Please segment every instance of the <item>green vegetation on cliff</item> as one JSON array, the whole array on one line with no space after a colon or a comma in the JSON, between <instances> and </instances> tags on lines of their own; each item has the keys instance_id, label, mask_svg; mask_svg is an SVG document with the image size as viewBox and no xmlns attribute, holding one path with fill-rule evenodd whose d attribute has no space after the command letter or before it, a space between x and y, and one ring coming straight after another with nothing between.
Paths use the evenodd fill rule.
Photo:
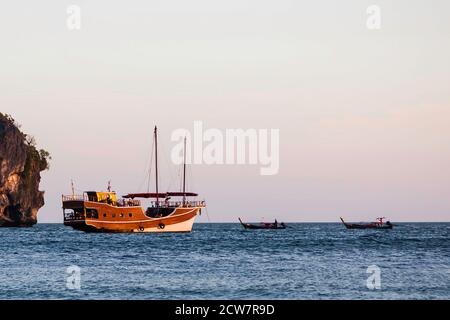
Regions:
<instances>
[{"instance_id":1,"label":"green vegetation on cliff","mask_svg":"<svg viewBox=\"0 0 450 320\"><path fill-rule=\"evenodd\" d=\"M28 226L37 223L37 212L44 204L44 192L38 190L41 178L40 172L49 169L49 163L51 157L48 151L36 147L35 138L20 131L20 126L10 115L6 115L0 112L0 222L0 226Z\"/></svg>"}]
</instances>

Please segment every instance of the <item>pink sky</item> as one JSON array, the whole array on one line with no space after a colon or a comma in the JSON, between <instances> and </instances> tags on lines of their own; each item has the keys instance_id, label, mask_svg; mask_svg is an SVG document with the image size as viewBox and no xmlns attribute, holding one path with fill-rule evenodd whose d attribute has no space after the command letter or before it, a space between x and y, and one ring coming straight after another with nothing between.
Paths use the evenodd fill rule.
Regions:
<instances>
[{"instance_id":1,"label":"pink sky","mask_svg":"<svg viewBox=\"0 0 450 320\"><path fill-rule=\"evenodd\" d=\"M340 215L349 220L371 220L378 216L387 216L393 221L450 221L450 97L448 85L450 81L450 22L445 16L450 10L449 1L432 1L432 5L423 1L378 1L383 11L382 30L370 31L365 26L365 10L372 2L347 0L338 5L332 0L306 4L295 1L229 1L225 3L197 0L188 5L182 1L158 2L135 1L125 6L102 1L80 3L83 17L81 31L68 31L65 24L67 2L56 6L49 1L27 5L24 11L19 2L0 15L1 52L0 69L0 111L14 116L26 132L34 135L40 147L47 149L53 156L50 171L43 173L42 189L46 191L46 206L39 211L39 222L62 222L60 194L70 192L70 180L75 179L77 189L105 189L109 179L120 194L139 191L150 150L153 125L160 127L163 190L173 181L178 169L170 164L171 132L179 128L192 129L194 121L202 120L206 128L280 129L280 173L274 176L260 176L259 166L249 165L234 166L196 165L191 168L193 178L190 183L208 202L211 222L235 221L239 216L246 220L323 221L338 222ZM199 221L208 222L205 214Z\"/></svg>"}]
</instances>

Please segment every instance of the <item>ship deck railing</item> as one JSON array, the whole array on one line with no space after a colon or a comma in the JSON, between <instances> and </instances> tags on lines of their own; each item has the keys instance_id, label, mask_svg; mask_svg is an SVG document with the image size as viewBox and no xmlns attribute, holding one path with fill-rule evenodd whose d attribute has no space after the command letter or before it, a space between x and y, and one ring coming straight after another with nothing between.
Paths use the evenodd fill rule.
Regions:
<instances>
[{"instance_id":1,"label":"ship deck railing","mask_svg":"<svg viewBox=\"0 0 450 320\"><path fill-rule=\"evenodd\" d=\"M130 199L120 199L114 204L119 207L126 207L141 206L141 202L140 200Z\"/></svg>"},{"instance_id":2,"label":"ship deck railing","mask_svg":"<svg viewBox=\"0 0 450 320\"><path fill-rule=\"evenodd\" d=\"M140 206L141 204L140 200L130 199L120 199L116 201L108 202L107 200L101 201L93 201L93 199L89 199L89 197L85 194L83 195L64 195L62 196L62 200L63 202L72 201L78 201L93 202L110 204L111 205L121 207L125 207Z\"/></svg>"},{"instance_id":3,"label":"ship deck railing","mask_svg":"<svg viewBox=\"0 0 450 320\"><path fill-rule=\"evenodd\" d=\"M149 204L151 208L155 208L160 207L158 208L171 207L187 207L185 208L194 207L206 207L206 202L204 201L157 201L153 201Z\"/></svg>"},{"instance_id":4,"label":"ship deck railing","mask_svg":"<svg viewBox=\"0 0 450 320\"><path fill-rule=\"evenodd\" d=\"M85 215L81 213L67 212L65 212L64 215L64 220L65 222L76 221L84 220L85 219Z\"/></svg>"},{"instance_id":5,"label":"ship deck railing","mask_svg":"<svg viewBox=\"0 0 450 320\"><path fill-rule=\"evenodd\" d=\"M88 199L87 195L83 194L85 195L64 195L62 196L62 200L63 202L68 201L88 201Z\"/></svg>"},{"instance_id":6,"label":"ship deck railing","mask_svg":"<svg viewBox=\"0 0 450 320\"><path fill-rule=\"evenodd\" d=\"M150 202L150 208L178 207L183 207L187 208L192 207L206 207L205 201L162 201L154 201ZM141 201L134 199L120 199L116 201L108 204L119 207L126 207L141 206ZM90 201L87 195L63 195L62 198L63 202L72 201ZM106 203L108 202L102 201L98 201L98 203Z\"/></svg>"}]
</instances>

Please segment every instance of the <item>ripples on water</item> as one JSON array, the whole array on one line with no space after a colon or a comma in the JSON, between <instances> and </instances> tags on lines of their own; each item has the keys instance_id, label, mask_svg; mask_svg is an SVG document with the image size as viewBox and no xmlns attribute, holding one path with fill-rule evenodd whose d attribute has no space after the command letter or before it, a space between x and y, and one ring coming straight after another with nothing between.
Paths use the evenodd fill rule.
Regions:
<instances>
[{"instance_id":1,"label":"ripples on water","mask_svg":"<svg viewBox=\"0 0 450 320\"><path fill-rule=\"evenodd\" d=\"M196 224L192 234L85 234L60 225L42 224L26 229L0 229L2 256L0 260L0 299L261 299L450 299L450 223L426 223L420 224L402 224L394 230L347 230L340 224L292 224L288 230L267 230L245 231L237 224ZM66 268L77 264L82 270L82 288L79 292L66 289ZM372 291L366 288L367 269L372 264L381 268L381 290Z\"/></svg>"}]
</instances>

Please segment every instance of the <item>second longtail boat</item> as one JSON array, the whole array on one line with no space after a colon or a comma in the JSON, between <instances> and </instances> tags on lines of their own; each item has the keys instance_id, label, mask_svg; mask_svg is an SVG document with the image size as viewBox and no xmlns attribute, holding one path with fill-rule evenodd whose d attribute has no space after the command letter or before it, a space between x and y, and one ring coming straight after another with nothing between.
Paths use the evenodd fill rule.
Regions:
<instances>
[{"instance_id":1,"label":"second longtail boat","mask_svg":"<svg viewBox=\"0 0 450 320\"><path fill-rule=\"evenodd\" d=\"M379 219L378 217L376 222L366 223L346 223L342 217L340 219L347 229L393 229L393 225L390 221L384 222L384 217L380 218Z\"/></svg>"},{"instance_id":2,"label":"second longtail boat","mask_svg":"<svg viewBox=\"0 0 450 320\"><path fill-rule=\"evenodd\" d=\"M273 223L265 223L263 222L257 225L255 224L244 223L241 219L240 217L239 220L244 229L256 230L269 229L285 229L288 227L283 223L278 223L275 219L275 222Z\"/></svg>"}]
</instances>

